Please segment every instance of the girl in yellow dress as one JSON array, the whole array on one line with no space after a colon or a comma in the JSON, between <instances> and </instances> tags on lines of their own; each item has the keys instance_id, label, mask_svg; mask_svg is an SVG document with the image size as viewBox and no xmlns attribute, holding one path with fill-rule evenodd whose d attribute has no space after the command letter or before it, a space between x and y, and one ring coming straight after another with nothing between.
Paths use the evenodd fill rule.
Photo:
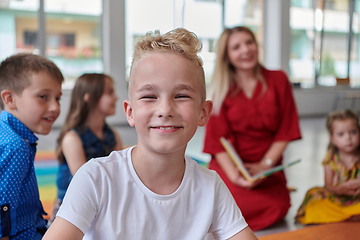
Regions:
<instances>
[{"instance_id":1,"label":"girl in yellow dress","mask_svg":"<svg viewBox=\"0 0 360 240\"><path fill-rule=\"evenodd\" d=\"M323 163L325 174L325 187L317 187L310 189L307 193L304 200L297 213L295 220L303 224L315 224L337 222L348 220L360 221L360 133L359 118L356 113L350 110L345 110L328 114L326 125L330 135L330 143Z\"/></svg>"}]
</instances>

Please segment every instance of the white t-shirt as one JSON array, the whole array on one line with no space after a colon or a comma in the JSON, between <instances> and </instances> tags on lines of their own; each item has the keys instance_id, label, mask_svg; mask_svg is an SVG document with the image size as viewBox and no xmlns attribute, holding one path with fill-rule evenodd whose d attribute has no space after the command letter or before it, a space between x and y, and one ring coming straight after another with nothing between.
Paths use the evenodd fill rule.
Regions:
<instances>
[{"instance_id":1,"label":"white t-shirt","mask_svg":"<svg viewBox=\"0 0 360 240\"><path fill-rule=\"evenodd\" d=\"M109 240L113 239L132 240L148 239L165 240L203 240L208 232L212 232L216 239L228 239L246 227L247 225L231 194L217 173L199 165L188 157L185 157L186 168L182 182L178 189L170 195L158 195L151 191L141 182L134 169L131 158L132 147L124 150L112 152L109 156L90 160L79 169L71 182L57 216L66 220L78 227L85 235L83 239L104 239Z\"/></svg>"}]
</instances>

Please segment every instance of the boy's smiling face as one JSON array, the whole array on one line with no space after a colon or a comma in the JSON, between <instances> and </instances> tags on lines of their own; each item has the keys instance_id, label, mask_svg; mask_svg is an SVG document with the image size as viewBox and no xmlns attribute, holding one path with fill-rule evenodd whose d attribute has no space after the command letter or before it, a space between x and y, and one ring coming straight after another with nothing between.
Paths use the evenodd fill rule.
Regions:
<instances>
[{"instance_id":1,"label":"boy's smiling face","mask_svg":"<svg viewBox=\"0 0 360 240\"><path fill-rule=\"evenodd\" d=\"M5 109L13 115L34 133L43 134L45 135L49 133L53 124L59 115L60 113L60 98L62 94L61 83L47 74L45 73L35 73L30 77L31 84L23 90L21 94L12 93L12 101L8 103Z\"/></svg>"},{"instance_id":2,"label":"boy's smiling face","mask_svg":"<svg viewBox=\"0 0 360 240\"><path fill-rule=\"evenodd\" d=\"M162 153L171 153L179 150L184 152L188 142L194 135L198 126L204 126L207 122L212 106L210 101L202 101L201 90L202 85L200 79L202 69L190 60L184 57L173 53L163 52L148 54L144 57L136 62L131 74L130 93L130 100L124 102L124 107L127 118L130 125L135 127L139 136L138 146L142 145L151 151Z\"/></svg>"}]
</instances>

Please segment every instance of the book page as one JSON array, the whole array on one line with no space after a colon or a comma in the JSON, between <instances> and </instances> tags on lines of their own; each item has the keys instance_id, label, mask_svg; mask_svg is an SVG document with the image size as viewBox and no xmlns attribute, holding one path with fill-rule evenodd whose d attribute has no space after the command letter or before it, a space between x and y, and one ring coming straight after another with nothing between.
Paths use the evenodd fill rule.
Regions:
<instances>
[{"instance_id":1,"label":"book page","mask_svg":"<svg viewBox=\"0 0 360 240\"><path fill-rule=\"evenodd\" d=\"M258 180L271 175L279 171L281 171L295 164L300 162L301 160L299 159L284 165L280 165L261 172L253 176L251 176L243 164L243 162L230 142L223 137L222 138L221 136L220 141L228 154L246 180L250 181L251 182Z\"/></svg>"},{"instance_id":2,"label":"book page","mask_svg":"<svg viewBox=\"0 0 360 240\"><path fill-rule=\"evenodd\" d=\"M220 140L223 146L227 152L229 156L233 161L238 168L245 179L252 182L253 180L254 182L253 178L248 172L243 163L241 159L234 148L233 148L232 144L223 137L221 137Z\"/></svg>"},{"instance_id":3,"label":"book page","mask_svg":"<svg viewBox=\"0 0 360 240\"><path fill-rule=\"evenodd\" d=\"M296 160L287 164L277 166L261 172L253 176L253 179L254 181L271 175L279 171L281 171L287 168L288 167L300 162L301 160L302 159L297 159L299 160Z\"/></svg>"}]
</instances>

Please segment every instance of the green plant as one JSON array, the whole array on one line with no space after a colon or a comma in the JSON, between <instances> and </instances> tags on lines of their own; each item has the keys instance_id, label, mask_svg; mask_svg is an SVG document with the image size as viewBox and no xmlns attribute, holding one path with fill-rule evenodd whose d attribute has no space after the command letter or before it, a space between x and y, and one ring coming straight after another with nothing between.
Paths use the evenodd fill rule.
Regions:
<instances>
[{"instance_id":1,"label":"green plant","mask_svg":"<svg viewBox=\"0 0 360 240\"><path fill-rule=\"evenodd\" d=\"M328 53L327 52L321 62L321 64L320 75L322 76L331 75L336 76L335 66L335 62L331 55Z\"/></svg>"}]
</instances>

